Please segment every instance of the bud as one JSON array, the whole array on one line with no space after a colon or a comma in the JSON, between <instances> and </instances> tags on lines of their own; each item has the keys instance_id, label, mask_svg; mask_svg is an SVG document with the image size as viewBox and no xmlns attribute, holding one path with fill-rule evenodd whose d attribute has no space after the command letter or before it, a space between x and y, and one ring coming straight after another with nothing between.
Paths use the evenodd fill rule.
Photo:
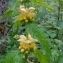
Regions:
<instances>
[{"instance_id":1,"label":"bud","mask_svg":"<svg viewBox=\"0 0 63 63\"><path fill-rule=\"evenodd\" d=\"M19 38L19 35L15 35L14 38L17 39Z\"/></svg>"},{"instance_id":2,"label":"bud","mask_svg":"<svg viewBox=\"0 0 63 63\"><path fill-rule=\"evenodd\" d=\"M25 51L26 54L30 53L28 52L30 51Z\"/></svg>"},{"instance_id":3,"label":"bud","mask_svg":"<svg viewBox=\"0 0 63 63\"><path fill-rule=\"evenodd\" d=\"M21 46L19 46L19 49L21 49Z\"/></svg>"},{"instance_id":4,"label":"bud","mask_svg":"<svg viewBox=\"0 0 63 63\"><path fill-rule=\"evenodd\" d=\"M25 20L26 24L28 21L29 20Z\"/></svg>"},{"instance_id":5,"label":"bud","mask_svg":"<svg viewBox=\"0 0 63 63\"><path fill-rule=\"evenodd\" d=\"M23 49L21 49L22 54L25 50Z\"/></svg>"}]
</instances>

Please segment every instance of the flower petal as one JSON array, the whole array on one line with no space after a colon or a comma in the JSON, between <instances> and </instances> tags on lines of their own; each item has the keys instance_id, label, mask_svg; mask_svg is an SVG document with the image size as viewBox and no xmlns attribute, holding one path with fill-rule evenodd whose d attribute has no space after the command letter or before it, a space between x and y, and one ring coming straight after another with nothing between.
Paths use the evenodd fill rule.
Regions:
<instances>
[{"instance_id":1,"label":"flower petal","mask_svg":"<svg viewBox=\"0 0 63 63\"><path fill-rule=\"evenodd\" d=\"M32 12L36 9L34 7L30 7L28 10L30 12Z\"/></svg>"},{"instance_id":2,"label":"flower petal","mask_svg":"<svg viewBox=\"0 0 63 63\"><path fill-rule=\"evenodd\" d=\"M28 36L28 40L30 40L32 42L36 42L36 39L32 38L30 34Z\"/></svg>"},{"instance_id":3,"label":"flower petal","mask_svg":"<svg viewBox=\"0 0 63 63\"><path fill-rule=\"evenodd\" d=\"M26 40L28 39L23 35L20 35L20 38Z\"/></svg>"}]
</instances>

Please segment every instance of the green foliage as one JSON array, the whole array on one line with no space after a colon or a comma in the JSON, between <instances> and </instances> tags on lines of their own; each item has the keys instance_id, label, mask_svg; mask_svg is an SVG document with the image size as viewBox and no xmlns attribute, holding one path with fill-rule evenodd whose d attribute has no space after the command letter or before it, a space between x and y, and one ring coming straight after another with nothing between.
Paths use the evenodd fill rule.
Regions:
<instances>
[{"instance_id":1,"label":"green foliage","mask_svg":"<svg viewBox=\"0 0 63 63\"><path fill-rule=\"evenodd\" d=\"M18 29L22 24L20 21L16 20L15 21L13 25L13 28L16 29Z\"/></svg>"},{"instance_id":2,"label":"green foliage","mask_svg":"<svg viewBox=\"0 0 63 63\"><path fill-rule=\"evenodd\" d=\"M13 10L11 9L9 9L5 11L1 19L0 18L0 22L5 19L10 17L12 14Z\"/></svg>"},{"instance_id":3,"label":"green foliage","mask_svg":"<svg viewBox=\"0 0 63 63\"><path fill-rule=\"evenodd\" d=\"M33 37L37 38L40 43L40 44L43 48L42 49L44 48L45 52L42 51L42 52L40 52L38 51L38 52L36 52L36 55L39 61L42 63L43 62L43 63L47 63L47 62L50 63L50 60L51 60L50 57L51 57L51 50L50 50L50 45L49 45L48 37L47 37L46 29L42 26L35 23L32 23L32 24L29 23L29 24L27 24L27 27L26 26L27 30L26 30L26 33L29 33L32 34ZM46 58L49 58L48 60ZM44 56L44 54L46 55ZM43 57L42 54L43 54ZM52 34L53 35L53 34ZM42 52L43 52L43 53ZM46 54L45 53L46 53ZM43 60L44 59L44 60Z\"/></svg>"},{"instance_id":4,"label":"green foliage","mask_svg":"<svg viewBox=\"0 0 63 63\"><path fill-rule=\"evenodd\" d=\"M48 4L42 0L31 0L32 4L36 4L44 7L51 11L55 10L53 8L53 7Z\"/></svg>"},{"instance_id":5,"label":"green foliage","mask_svg":"<svg viewBox=\"0 0 63 63\"><path fill-rule=\"evenodd\" d=\"M44 49L47 55L48 54L50 57L51 55L51 54L49 42L47 38L47 36L45 32L43 27L39 25L32 23L33 24L29 24L28 23L26 32L32 34L33 37L37 38L41 45Z\"/></svg>"},{"instance_id":6,"label":"green foliage","mask_svg":"<svg viewBox=\"0 0 63 63\"><path fill-rule=\"evenodd\" d=\"M19 55L19 51L15 50L12 50L8 52L5 58L2 63L22 63L22 58L20 57L22 57L20 53Z\"/></svg>"},{"instance_id":7,"label":"green foliage","mask_svg":"<svg viewBox=\"0 0 63 63\"><path fill-rule=\"evenodd\" d=\"M62 54L59 56L58 63L63 63L63 54Z\"/></svg>"},{"instance_id":8,"label":"green foliage","mask_svg":"<svg viewBox=\"0 0 63 63\"><path fill-rule=\"evenodd\" d=\"M35 54L35 55L38 59L40 62L41 63L51 63L50 60L50 58L48 58L48 55L44 55L40 50L36 50L34 54Z\"/></svg>"},{"instance_id":9,"label":"green foliage","mask_svg":"<svg viewBox=\"0 0 63 63\"><path fill-rule=\"evenodd\" d=\"M40 51L39 49L37 50L33 53L32 54L31 56L34 55L33 57L35 56L38 60L36 61L39 61L41 63L63 63L63 53L62 55L63 51L63 0L32 0L24 2L26 0L23 0L23 2L20 0L9 0L9 8L8 10L4 12L4 14L0 20L1 23L4 19L8 18L6 19L8 19L8 23L9 21L11 26L9 29L10 29L10 33L8 34L7 39L5 39L9 44L10 47L11 45L10 50L8 48L8 51L6 55L0 55L0 62L5 63L24 63L21 61L23 61L22 56L23 58L22 54L20 54L18 50L17 51L17 47L19 46L19 44L13 37L18 34L19 35L23 34L28 35L26 34L31 34L32 37L36 39L37 39L39 44L38 43L37 48L40 48ZM23 22L22 24L20 20L19 22L16 18L19 14L17 9L18 9L20 5L21 5L24 4L26 8L28 7L32 7L32 6L36 8L36 16L37 16L35 20L33 21L35 22L31 22L24 24ZM4 40L1 41L0 39L0 45L2 41L3 42ZM27 60L28 60L28 58L24 59ZM49 12L52 11L54 12ZM51 10L49 11L47 10ZM25 63L25 60L24 62Z\"/></svg>"},{"instance_id":10,"label":"green foliage","mask_svg":"<svg viewBox=\"0 0 63 63\"><path fill-rule=\"evenodd\" d=\"M0 55L0 63L4 60L2 59L5 59L5 56L4 55Z\"/></svg>"}]
</instances>

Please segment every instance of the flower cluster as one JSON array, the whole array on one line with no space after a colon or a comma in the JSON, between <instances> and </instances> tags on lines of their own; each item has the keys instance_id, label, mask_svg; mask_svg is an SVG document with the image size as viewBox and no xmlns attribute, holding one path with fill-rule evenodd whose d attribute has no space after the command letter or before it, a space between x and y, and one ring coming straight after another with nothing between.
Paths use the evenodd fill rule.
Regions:
<instances>
[{"instance_id":1,"label":"flower cluster","mask_svg":"<svg viewBox=\"0 0 63 63\"><path fill-rule=\"evenodd\" d=\"M26 8L25 7L23 4L22 7L21 5L19 10L20 14L17 19L22 21L29 22L27 21L32 21L35 17L36 15L34 11L36 9L34 7Z\"/></svg>"},{"instance_id":2,"label":"flower cluster","mask_svg":"<svg viewBox=\"0 0 63 63\"><path fill-rule=\"evenodd\" d=\"M20 38L18 40L20 43L19 49L20 49L22 53L30 53L28 52L33 51L37 49L36 46L35 42L37 42L37 40L33 38L32 38L30 34L29 33L27 37L23 35L20 35Z\"/></svg>"}]
</instances>

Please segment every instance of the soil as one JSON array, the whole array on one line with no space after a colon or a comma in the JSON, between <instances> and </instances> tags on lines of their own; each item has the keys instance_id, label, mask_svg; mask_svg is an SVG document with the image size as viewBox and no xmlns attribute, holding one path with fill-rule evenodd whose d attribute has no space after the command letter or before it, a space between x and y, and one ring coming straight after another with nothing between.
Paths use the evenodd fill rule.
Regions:
<instances>
[{"instance_id":1,"label":"soil","mask_svg":"<svg viewBox=\"0 0 63 63\"><path fill-rule=\"evenodd\" d=\"M0 40L3 38L6 38L8 29L7 27L7 23L8 21L9 20L5 19L1 22L0 23ZM8 1L10 0L0 0L0 18L1 18L3 14L8 8ZM0 42L0 54L1 54L5 53L6 45L7 47L7 42L3 42L1 45L1 40Z\"/></svg>"}]
</instances>

